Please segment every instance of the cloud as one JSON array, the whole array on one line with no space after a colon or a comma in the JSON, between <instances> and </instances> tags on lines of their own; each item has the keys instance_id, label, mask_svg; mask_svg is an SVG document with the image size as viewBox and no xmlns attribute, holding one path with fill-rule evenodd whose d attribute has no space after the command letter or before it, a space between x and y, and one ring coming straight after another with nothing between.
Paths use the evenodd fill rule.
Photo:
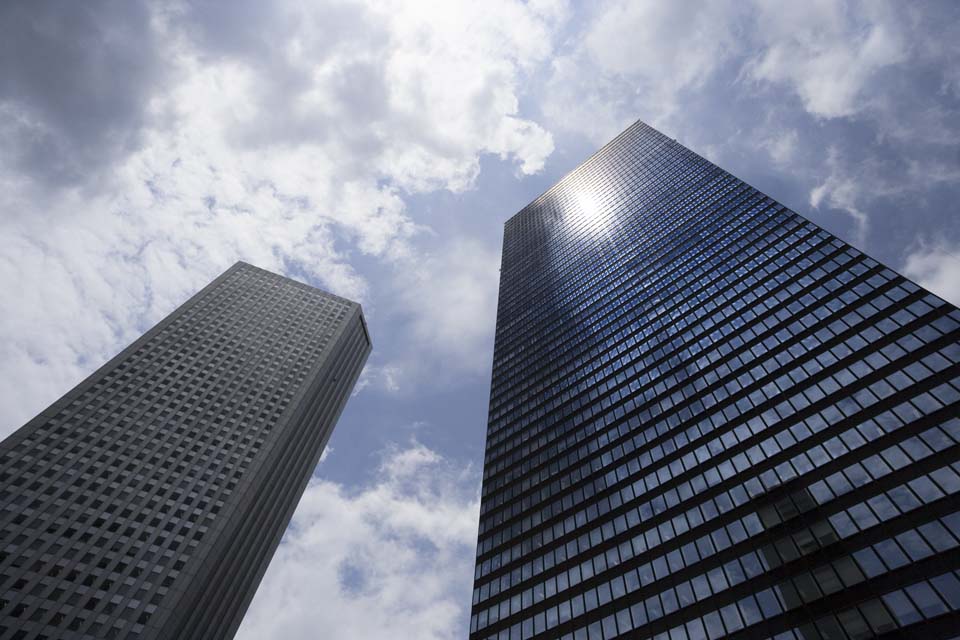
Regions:
<instances>
[{"instance_id":1,"label":"cloud","mask_svg":"<svg viewBox=\"0 0 960 640\"><path fill-rule=\"evenodd\" d=\"M638 116L654 126L683 134L685 139L720 124L730 132L738 115L754 110L747 100L763 99L763 112L772 104L787 105L787 95L795 95L803 113L820 120L863 115L884 98L884 79L920 55L915 44L937 26L923 23L908 6L885 2L840 3L820 1L786 5L755 1L706 0L695 4L615 0L585 8L574 18L575 34L569 38L552 65L552 73L545 86L544 111L553 127L585 134L594 142L606 141ZM951 52L928 47L925 59L947 69L943 58ZM945 92L952 85L950 77L943 77Z\"/></svg>"},{"instance_id":2,"label":"cloud","mask_svg":"<svg viewBox=\"0 0 960 640\"><path fill-rule=\"evenodd\" d=\"M424 367L423 355L433 356L428 362L440 361L443 370L454 372L474 372L486 374L491 366L492 340L495 325L500 256L497 251L475 240L460 238L449 242L440 250L403 265L400 279L403 292L400 312L406 316L416 340L417 352L408 354L408 362L404 366L404 371L413 371Z\"/></svg>"},{"instance_id":3,"label":"cloud","mask_svg":"<svg viewBox=\"0 0 960 640\"><path fill-rule=\"evenodd\" d=\"M809 203L814 208L818 208L822 205L845 212L852 218L855 228L854 244L861 248L865 246L869 220L868 215L860 205L867 187L864 174L852 175L842 162L837 147L831 147L828 151L827 166L830 174L810 192Z\"/></svg>"},{"instance_id":4,"label":"cloud","mask_svg":"<svg viewBox=\"0 0 960 640\"><path fill-rule=\"evenodd\" d=\"M434 310L392 298L415 294L396 265L415 263L420 280L446 282L441 261L422 257L419 239L426 230L406 207L409 194L443 190L471 189L484 154L500 157L522 174L538 171L554 147L549 132L519 113L525 77L550 56L557 11L548 4L500 0L494 4L448 3L428 10L415 2L393 4L388 12L375 2L277 3L239 2L228 11L202 1L104 11L105 4L75 7L67 15L5 4L7 32L21 16L26 35L4 39L0 107L7 115L0 155L0 233L5 240L0 262L0 286L19 298L0 319L0 375L19 382L0 393L0 420L8 430L17 427L237 259L292 275L363 302L371 318L381 308L403 308L417 330L397 340L431 340L423 330ZM461 360L465 350L442 321L442 339L428 352L443 360ZM381 263L397 282L374 301L366 270ZM443 290L444 300L476 310L476 294L455 295ZM380 378L389 390L398 388L398 373L383 367ZM470 318L465 343L473 346L478 328ZM15 60L29 60L35 76L20 70ZM63 72L64 87L47 86Z\"/></svg>"},{"instance_id":5,"label":"cloud","mask_svg":"<svg viewBox=\"0 0 960 640\"><path fill-rule=\"evenodd\" d=\"M47 209L39 212L15 193L0 193L0 207L9 213L0 220L4 249L0 262L0 285L19 299L0 320L0 372L24 383L6 386L2 396L6 428L15 427L149 327L238 258L242 258L269 269L299 273L330 290L361 300L366 296L366 282L346 261L333 232L334 221L321 215L296 192L289 193L238 166L253 159L222 153L211 142L204 146L177 139L156 142L121 166L113 181L122 187L116 192L88 198L71 191L50 202ZM334 188L325 202L338 202ZM367 209L367 216L382 215ZM376 189L369 196L377 201Z\"/></svg>"},{"instance_id":6,"label":"cloud","mask_svg":"<svg viewBox=\"0 0 960 640\"><path fill-rule=\"evenodd\" d=\"M854 226L852 242L861 249L865 248L876 221L886 222L885 213L881 208L910 206L916 208L924 198L935 197L936 188L956 184L960 176L956 161L938 149L929 150L925 153L905 154L884 153L884 149L875 147L866 151L854 148L842 153L838 145L832 145L827 149L825 164L818 169L823 174L809 193L810 207L832 209L849 216Z\"/></svg>"},{"instance_id":7,"label":"cloud","mask_svg":"<svg viewBox=\"0 0 960 640\"><path fill-rule=\"evenodd\" d=\"M904 275L955 305L960 306L960 247L948 243L944 241L934 243L920 242L907 256L902 270Z\"/></svg>"},{"instance_id":8,"label":"cloud","mask_svg":"<svg viewBox=\"0 0 960 640\"><path fill-rule=\"evenodd\" d=\"M152 119L150 98L166 84L167 70L160 60L153 18L145 5L130 1L117 5L102 3L70 3L56 5L14 0L0 3L0 141L0 166L4 173L23 173L38 183L41 189L81 184L102 176L113 161L135 150L141 143L141 135Z\"/></svg>"},{"instance_id":9,"label":"cloud","mask_svg":"<svg viewBox=\"0 0 960 640\"><path fill-rule=\"evenodd\" d=\"M764 130L764 134L759 142L759 146L765 150L776 165L783 168L788 166L795 157L799 141L799 133L794 129L770 128Z\"/></svg>"},{"instance_id":10,"label":"cloud","mask_svg":"<svg viewBox=\"0 0 960 640\"><path fill-rule=\"evenodd\" d=\"M960 7L955 3L946 2L935 6L920 4L909 4L904 6L909 7L908 20L918 32L925 33L926 37L915 40L914 44L919 60L931 65L932 75L939 86L940 93L960 99L960 32Z\"/></svg>"},{"instance_id":11,"label":"cloud","mask_svg":"<svg viewBox=\"0 0 960 640\"><path fill-rule=\"evenodd\" d=\"M524 73L549 56L552 39L548 15L534 7L509 0L499 0L482 5L454 1L427 8L416 2L393 3L387 8L375 3L282 3L270 12L259 2L241 2L225 27L220 6L190 3L177 22L201 44L204 64L212 59L241 66L254 79L245 93L245 111L233 120L236 140L252 146L316 144L345 153L344 161L390 179L393 184L409 191L469 188L476 176L478 154L491 153L516 161L522 173L537 172L553 148L551 136L534 122L519 116L519 93Z\"/></svg>"},{"instance_id":12,"label":"cloud","mask_svg":"<svg viewBox=\"0 0 960 640\"><path fill-rule=\"evenodd\" d=\"M638 79L659 98L672 101L678 91L688 87L697 87L725 59L731 45L730 17L736 9L731 2L716 0L703 3L692 13L687 7L655 2L611 2L599 13L582 40L585 52L598 68L607 73Z\"/></svg>"},{"instance_id":13,"label":"cloud","mask_svg":"<svg viewBox=\"0 0 960 640\"><path fill-rule=\"evenodd\" d=\"M755 5L757 20L755 35L762 44L760 50L745 67L746 74L753 80L785 84L797 94L808 113L823 118L834 118L853 115L866 106L865 91L869 83L885 68L904 62L908 55L907 39L901 29L899 16L891 4L871 2L856 2L851 5L825 1L782 4L759 3Z\"/></svg>"},{"instance_id":14,"label":"cloud","mask_svg":"<svg viewBox=\"0 0 960 640\"><path fill-rule=\"evenodd\" d=\"M380 389L392 394L401 390L400 383L403 372L402 368L395 364L376 365L368 363L361 372L360 376L354 387L352 394L354 396L369 388L374 389Z\"/></svg>"},{"instance_id":15,"label":"cloud","mask_svg":"<svg viewBox=\"0 0 960 640\"><path fill-rule=\"evenodd\" d=\"M556 59L544 92L545 111L552 125L587 135L596 142L605 141L639 115L652 124L663 123L681 107L686 94L701 87L707 80L736 51L735 27L740 11L735 2L713 0L699 4L695 11L681 3L663 3L650 0L638 2L617 1L600 5L593 11L577 17L585 26L565 52Z\"/></svg>"},{"instance_id":16,"label":"cloud","mask_svg":"<svg viewBox=\"0 0 960 640\"><path fill-rule=\"evenodd\" d=\"M385 365L380 368L380 373L383 379L385 389L390 392L395 392L400 390L399 379L402 373L402 371L400 367L393 365Z\"/></svg>"},{"instance_id":17,"label":"cloud","mask_svg":"<svg viewBox=\"0 0 960 640\"><path fill-rule=\"evenodd\" d=\"M373 483L353 491L335 483L315 478L309 485L236 637L240 640L255 639L313 640L321 628L325 637L356 640L389 638L450 639L463 637L467 630L479 501L478 496L479 474L472 469L459 470L437 453L417 443L387 451Z\"/></svg>"}]
</instances>

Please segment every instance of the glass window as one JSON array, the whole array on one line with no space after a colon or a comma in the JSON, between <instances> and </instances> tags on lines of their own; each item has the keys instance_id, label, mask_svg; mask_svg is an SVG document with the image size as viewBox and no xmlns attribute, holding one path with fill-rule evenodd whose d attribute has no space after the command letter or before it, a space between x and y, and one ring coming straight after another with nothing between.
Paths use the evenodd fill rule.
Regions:
<instances>
[{"instance_id":1,"label":"glass window","mask_svg":"<svg viewBox=\"0 0 960 640\"><path fill-rule=\"evenodd\" d=\"M685 625L688 638L691 640L707 640L707 634L702 621L698 618L688 622Z\"/></svg>"},{"instance_id":2,"label":"glass window","mask_svg":"<svg viewBox=\"0 0 960 640\"><path fill-rule=\"evenodd\" d=\"M703 622L706 629L709 640L714 640L725 635L725 631L719 613L714 611L707 614L702 617Z\"/></svg>"},{"instance_id":3,"label":"glass window","mask_svg":"<svg viewBox=\"0 0 960 640\"><path fill-rule=\"evenodd\" d=\"M882 573L886 572L886 568L883 564L880 559L871 547L867 547L854 553L853 556L860 567L867 577L871 578Z\"/></svg>"},{"instance_id":4,"label":"glass window","mask_svg":"<svg viewBox=\"0 0 960 640\"><path fill-rule=\"evenodd\" d=\"M732 603L720 609L720 613L728 633L732 633L744 627L744 623L736 604Z\"/></svg>"},{"instance_id":5,"label":"glass window","mask_svg":"<svg viewBox=\"0 0 960 640\"><path fill-rule=\"evenodd\" d=\"M960 582L953 573L947 573L932 579L931 581L941 597L943 598L951 609L956 610L960 609Z\"/></svg>"},{"instance_id":6,"label":"glass window","mask_svg":"<svg viewBox=\"0 0 960 640\"><path fill-rule=\"evenodd\" d=\"M758 603L753 596L748 596L740 600L738 604L745 626L750 626L759 622L763 619Z\"/></svg>"},{"instance_id":7,"label":"glass window","mask_svg":"<svg viewBox=\"0 0 960 640\"><path fill-rule=\"evenodd\" d=\"M889 570L892 570L908 564L909 560L897 544L892 540L887 539L875 544L874 548L882 559Z\"/></svg>"},{"instance_id":8,"label":"glass window","mask_svg":"<svg viewBox=\"0 0 960 640\"><path fill-rule=\"evenodd\" d=\"M887 610L879 600L872 600L860 605L859 610L875 633L880 634L889 632L896 629L896 625Z\"/></svg>"},{"instance_id":9,"label":"glass window","mask_svg":"<svg viewBox=\"0 0 960 640\"><path fill-rule=\"evenodd\" d=\"M763 616L767 618L777 615L783 611L779 601L772 589L767 589L758 592L755 596Z\"/></svg>"},{"instance_id":10,"label":"glass window","mask_svg":"<svg viewBox=\"0 0 960 640\"><path fill-rule=\"evenodd\" d=\"M926 582L921 582L905 588L907 593L913 602L923 615L928 618L934 617L948 611L948 609L930 585Z\"/></svg>"},{"instance_id":11,"label":"glass window","mask_svg":"<svg viewBox=\"0 0 960 640\"><path fill-rule=\"evenodd\" d=\"M864 619L856 609L852 609L839 613L837 616L839 622L849 637L855 640L863 640L873 637L873 633Z\"/></svg>"},{"instance_id":12,"label":"glass window","mask_svg":"<svg viewBox=\"0 0 960 640\"><path fill-rule=\"evenodd\" d=\"M911 530L898 535L896 538L900 545L906 552L912 561L916 561L926 557L932 554L932 550L921 537L918 532Z\"/></svg>"}]
</instances>

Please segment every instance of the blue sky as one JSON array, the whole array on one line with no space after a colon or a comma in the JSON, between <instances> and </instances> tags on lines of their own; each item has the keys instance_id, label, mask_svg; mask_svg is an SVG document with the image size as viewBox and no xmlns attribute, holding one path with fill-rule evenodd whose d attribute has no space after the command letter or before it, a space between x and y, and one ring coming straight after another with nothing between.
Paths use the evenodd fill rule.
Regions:
<instances>
[{"instance_id":1,"label":"blue sky","mask_svg":"<svg viewBox=\"0 0 960 640\"><path fill-rule=\"evenodd\" d=\"M960 302L960 4L925 2L590 2L489 0L485 2L239 1L230 3L5 2L0 7L0 284L6 302L0 315L0 424L4 435L14 430L239 258L363 302L375 350L238 637L310 639L320 627L332 638L463 638L467 622L491 359L502 222L630 123L640 118L949 300Z\"/></svg>"}]
</instances>

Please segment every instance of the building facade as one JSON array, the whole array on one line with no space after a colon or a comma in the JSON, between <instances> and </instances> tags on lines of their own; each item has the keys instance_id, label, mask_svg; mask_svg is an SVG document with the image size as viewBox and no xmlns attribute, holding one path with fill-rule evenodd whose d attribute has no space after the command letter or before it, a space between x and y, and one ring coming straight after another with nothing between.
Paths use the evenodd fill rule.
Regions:
<instances>
[{"instance_id":1,"label":"building facade","mask_svg":"<svg viewBox=\"0 0 960 640\"><path fill-rule=\"evenodd\" d=\"M636 123L509 220L505 228L470 636L471 640L655 638L659 640L734 638L817 639L887 637L949 638L960 630L960 311L645 124Z\"/></svg>"},{"instance_id":2,"label":"building facade","mask_svg":"<svg viewBox=\"0 0 960 640\"><path fill-rule=\"evenodd\" d=\"M238 263L0 445L0 640L115 638L181 640L233 637L338 419L369 352L370 339L358 304L243 263Z\"/></svg>"}]
</instances>

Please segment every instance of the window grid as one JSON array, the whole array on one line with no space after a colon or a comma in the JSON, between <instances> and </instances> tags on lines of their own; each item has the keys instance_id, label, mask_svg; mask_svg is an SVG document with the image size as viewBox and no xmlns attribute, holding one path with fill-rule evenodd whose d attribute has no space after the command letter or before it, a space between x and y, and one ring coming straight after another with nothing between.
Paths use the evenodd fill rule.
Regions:
<instances>
[{"instance_id":1,"label":"window grid","mask_svg":"<svg viewBox=\"0 0 960 640\"><path fill-rule=\"evenodd\" d=\"M955 613L944 598L903 596L927 613L913 620L895 592L907 594L923 567L960 569L960 516L951 515L960 476L960 313L953 307L646 125L637 123L506 222L470 634L472 639L656 637L674 639L750 635L761 620L769 633L786 637L857 637L857 629L891 623L890 630ZM873 547L901 551L910 563L872 574L861 561ZM727 583L721 590L709 581L718 570ZM788 561L781 548L800 553Z\"/></svg>"},{"instance_id":2,"label":"window grid","mask_svg":"<svg viewBox=\"0 0 960 640\"><path fill-rule=\"evenodd\" d=\"M189 586L216 540L229 533L239 511L237 489L277 444L290 438L304 402L306 389L323 372L317 367L332 349L343 350L341 335L362 335L369 349L356 304L240 262L211 285L0 446L0 638L153 638L170 615L173 600ZM352 366L357 374L367 351L360 349Z\"/></svg>"}]
</instances>

